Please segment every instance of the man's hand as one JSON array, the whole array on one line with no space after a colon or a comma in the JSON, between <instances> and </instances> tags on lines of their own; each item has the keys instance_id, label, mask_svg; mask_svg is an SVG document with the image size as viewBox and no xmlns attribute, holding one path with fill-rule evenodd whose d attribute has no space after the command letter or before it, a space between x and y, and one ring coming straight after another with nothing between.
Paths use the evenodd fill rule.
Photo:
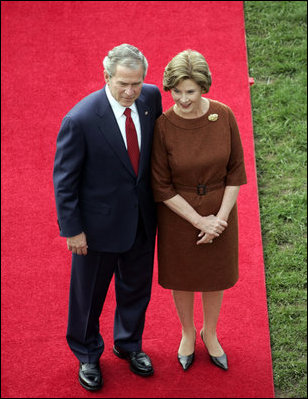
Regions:
<instances>
[{"instance_id":1,"label":"man's hand","mask_svg":"<svg viewBox=\"0 0 308 399\"><path fill-rule=\"evenodd\" d=\"M68 250L69 250L78 255L87 255L87 248L88 248L87 244L86 237L85 233L82 232L82 233L72 237L68 237L67 240L67 244Z\"/></svg>"}]
</instances>

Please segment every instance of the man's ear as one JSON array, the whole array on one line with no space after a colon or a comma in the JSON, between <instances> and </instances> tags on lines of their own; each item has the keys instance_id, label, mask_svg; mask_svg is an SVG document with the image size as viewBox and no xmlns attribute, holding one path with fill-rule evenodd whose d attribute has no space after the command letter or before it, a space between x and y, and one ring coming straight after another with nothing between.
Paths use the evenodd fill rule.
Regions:
<instances>
[{"instance_id":1,"label":"man's ear","mask_svg":"<svg viewBox=\"0 0 308 399\"><path fill-rule=\"evenodd\" d=\"M104 70L104 77L106 84L108 84L110 79L110 77L106 70Z\"/></svg>"}]
</instances>

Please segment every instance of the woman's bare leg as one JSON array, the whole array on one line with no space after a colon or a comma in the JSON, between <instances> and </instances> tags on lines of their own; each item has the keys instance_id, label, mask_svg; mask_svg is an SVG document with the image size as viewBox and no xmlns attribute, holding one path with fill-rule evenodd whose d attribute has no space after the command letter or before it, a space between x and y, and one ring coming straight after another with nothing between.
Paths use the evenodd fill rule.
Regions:
<instances>
[{"instance_id":1,"label":"woman's bare leg","mask_svg":"<svg viewBox=\"0 0 308 399\"><path fill-rule=\"evenodd\" d=\"M181 323L182 329L182 339L179 348L178 353L183 356L188 356L194 352L196 330L194 324L194 292L183 291L173 290L172 293L178 315Z\"/></svg>"},{"instance_id":2,"label":"woman's bare leg","mask_svg":"<svg viewBox=\"0 0 308 399\"><path fill-rule=\"evenodd\" d=\"M223 291L214 291L210 292L203 292L202 295L203 313L204 317L203 328L203 339L206 346L208 350L210 355L217 357L222 356L224 352L221 346L218 341L216 333L216 329L220 311L223 298Z\"/></svg>"}]
</instances>

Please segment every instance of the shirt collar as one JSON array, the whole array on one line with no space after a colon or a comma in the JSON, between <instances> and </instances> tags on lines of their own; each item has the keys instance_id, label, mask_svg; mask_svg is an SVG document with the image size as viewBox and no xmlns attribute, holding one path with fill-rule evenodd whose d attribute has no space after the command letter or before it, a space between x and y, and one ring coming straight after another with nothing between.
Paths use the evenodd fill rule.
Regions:
<instances>
[{"instance_id":1,"label":"shirt collar","mask_svg":"<svg viewBox=\"0 0 308 399\"><path fill-rule=\"evenodd\" d=\"M106 84L105 88L106 90L106 94L109 102L117 119L121 117L123 114L126 108L127 107L122 106L118 101L117 102L111 93L108 85ZM132 111L137 113L137 110L135 102L129 107Z\"/></svg>"}]
</instances>

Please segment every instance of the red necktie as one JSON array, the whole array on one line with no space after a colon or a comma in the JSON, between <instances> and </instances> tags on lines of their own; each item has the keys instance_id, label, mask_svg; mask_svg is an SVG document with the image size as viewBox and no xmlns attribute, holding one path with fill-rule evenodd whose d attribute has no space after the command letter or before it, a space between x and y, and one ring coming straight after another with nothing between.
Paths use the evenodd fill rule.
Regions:
<instances>
[{"instance_id":1,"label":"red necktie","mask_svg":"<svg viewBox=\"0 0 308 399\"><path fill-rule=\"evenodd\" d=\"M130 159L134 170L136 174L137 176L138 174L139 160L139 154L140 156L139 149L137 135L136 131L135 126L131 117L131 110L130 108L126 108L125 112L124 110L124 114L126 117L126 122L125 126L126 130L127 148Z\"/></svg>"}]
</instances>

